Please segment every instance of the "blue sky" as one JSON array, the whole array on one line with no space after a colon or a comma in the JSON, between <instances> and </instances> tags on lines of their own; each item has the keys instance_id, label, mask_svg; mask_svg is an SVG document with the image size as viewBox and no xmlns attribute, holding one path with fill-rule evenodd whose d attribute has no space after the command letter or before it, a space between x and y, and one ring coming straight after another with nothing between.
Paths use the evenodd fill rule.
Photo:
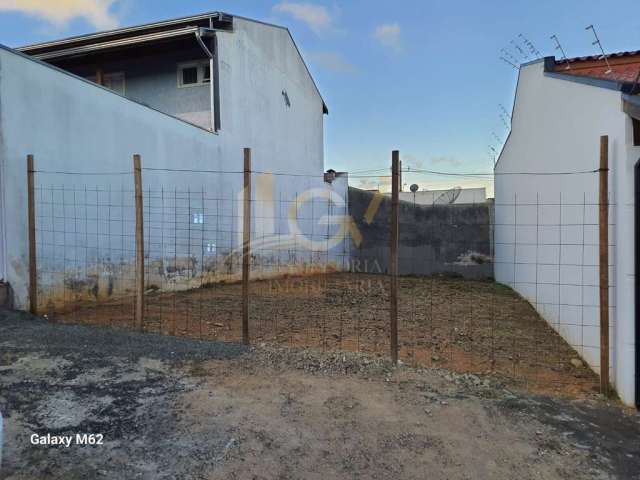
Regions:
<instances>
[{"instance_id":1,"label":"blue sky","mask_svg":"<svg viewBox=\"0 0 640 480\"><path fill-rule=\"evenodd\" d=\"M331 111L325 119L325 155L327 167L350 171L381 168L389 165L391 149L400 149L404 167L464 172L492 170L490 146L498 150L508 131L500 117L500 104L511 110L517 71L499 59L503 48L516 58L524 61L512 42L527 37L543 55L558 55L549 37L556 33L569 57L596 53L592 33L584 28L593 22L607 52L640 49L640 21L637 0L604 1L582 0L441 1L412 0L389 2L370 0L330 1L165 0L0 0L0 43L16 46L118 26L124 26L208 11L218 10L289 26ZM404 179L430 188L481 185L487 182L472 179L415 175ZM361 179L372 184L384 183L385 179Z\"/></svg>"}]
</instances>

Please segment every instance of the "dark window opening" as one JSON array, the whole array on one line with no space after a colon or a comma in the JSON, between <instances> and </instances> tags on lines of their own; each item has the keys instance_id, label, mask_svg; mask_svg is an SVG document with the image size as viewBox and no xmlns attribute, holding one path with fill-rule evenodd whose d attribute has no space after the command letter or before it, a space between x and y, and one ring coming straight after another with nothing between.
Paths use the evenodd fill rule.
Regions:
<instances>
[{"instance_id":1,"label":"dark window opening","mask_svg":"<svg viewBox=\"0 0 640 480\"><path fill-rule=\"evenodd\" d=\"M640 146L640 120L636 119L637 118L632 118L633 132L633 145L636 146Z\"/></svg>"},{"instance_id":2,"label":"dark window opening","mask_svg":"<svg viewBox=\"0 0 640 480\"><path fill-rule=\"evenodd\" d=\"M198 69L195 65L194 67L187 67L182 70L182 85L189 85L198 83Z\"/></svg>"},{"instance_id":3,"label":"dark window opening","mask_svg":"<svg viewBox=\"0 0 640 480\"><path fill-rule=\"evenodd\" d=\"M203 68L203 83L209 83L210 81L210 67L211 66L207 65Z\"/></svg>"}]
</instances>

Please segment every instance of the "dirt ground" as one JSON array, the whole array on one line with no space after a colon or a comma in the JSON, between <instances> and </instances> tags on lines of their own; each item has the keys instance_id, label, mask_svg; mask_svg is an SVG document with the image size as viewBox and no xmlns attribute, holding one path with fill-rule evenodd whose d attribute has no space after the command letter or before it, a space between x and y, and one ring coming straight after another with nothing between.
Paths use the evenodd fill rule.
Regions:
<instances>
[{"instance_id":1,"label":"dirt ground","mask_svg":"<svg viewBox=\"0 0 640 480\"><path fill-rule=\"evenodd\" d=\"M393 367L374 356L351 353L324 353L286 347L247 348L233 343L211 342L103 328L52 323L20 313L0 312L0 409L5 417L5 445L0 479L229 479L313 478L554 479L577 478L582 479L637 478L640 471L640 419L638 414L602 400L573 400L516 393L491 376L452 373L436 368ZM44 446L31 444L31 435L69 435L104 434L101 445Z\"/></svg>"},{"instance_id":2,"label":"dirt ground","mask_svg":"<svg viewBox=\"0 0 640 480\"><path fill-rule=\"evenodd\" d=\"M399 305L399 335L400 357L404 362L417 366L437 366L463 373L491 373L511 382L516 388L537 393L551 393L576 397L592 396L599 391L597 376L580 361L578 355L537 313L529 303L508 287L493 282L434 276L430 277L401 277L400 282ZM383 356L389 356L389 298L388 277L381 275L338 273L323 275L293 277L251 282L250 336L253 342L313 348L322 351L351 351ZM151 286L145 296L145 331L212 340L237 341L241 340L241 284L215 284L209 287L174 293L160 293ZM133 301L129 300L98 305L93 303L76 305L63 313L49 312L49 316L65 322L132 327Z\"/></svg>"}]
</instances>

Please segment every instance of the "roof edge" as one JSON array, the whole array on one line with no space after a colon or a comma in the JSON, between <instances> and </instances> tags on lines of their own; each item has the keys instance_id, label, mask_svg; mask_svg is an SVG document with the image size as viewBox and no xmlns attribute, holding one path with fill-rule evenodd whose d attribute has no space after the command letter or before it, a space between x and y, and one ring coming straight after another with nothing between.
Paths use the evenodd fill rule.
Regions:
<instances>
[{"instance_id":1,"label":"roof edge","mask_svg":"<svg viewBox=\"0 0 640 480\"><path fill-rule=\"evenodd\" d=\"M284 30L288 35L311 80L313 85L317 92L322 102L323 114L328 115L329 111L325 101L321 93L319 88L316 83L314 78L310 71L306 62L292 34L288 27L246 17L235 15L230 15L234 18L263 25L270 27L277 28Z\"/></svg>"},{"instance_id":2,"label":"roof edge","mask_svg":"<svg viewBox=\"0 0 640 480\"><path fill-rule=\"evenodd\" d=\"M232 16L223 12L214 11L193 15L135 25L85 34L68 37L61 39L21 46L13 49L22 52L27 52L38 49L47 48L51 48L69 43L85 40L99 39L105 37L121 34L132 33L142 30L167 26L178 24L190 21L203 20L208 18L217 17L220 19L227 17L231 18Z\"/></svg>"},{"instance_id":3,"label":"roof edge","mask_svg":"<svg viewBox=\"0 0 640 480\"><path fill-rule=\"evenodd\" d=\"M585 76L574 75L570 74L550 71L545 71L544 75L548 77L572 82L590 86L608 89L625 93L630 93L633 88L633 82L624 82L618 81Z\"/></svg>"},{"instance_id":4,"label":"roof edge","mask_svg":"<svg viewBox=\"0 0 640 480\"><path fill-rule=\"evenodd\" d=\"M216 17L220 20L231 20L235 18L246 21L260 24L274 28L285 30L289 36L322 102L322 108L323 114L328 114L329 110L311 72L310 71L306 62L290 31L287 27L250 18L217 11L192 15L115 29L70 37L58 40L34 44L18 47L12 50L17 52L29 54L30 51L49 48L60 48L67 44L77 42L94 40L98 41L103 38L116 35L120 35L129 33L134 34L142 30L174 25L190 21L203 20L209 18Z\"/></svg>"},{"instance_id":5,"label":"roof edge","mask_svg":"<svg viewBox=\"0 0 640 480\"><path fill-rule=\"evenodd\" d=\"M543 62L545 62L545 66L546 65L546 61L548 57L543 57L545 58L540 58L536 59L526 62L520 64L520 68Z\"/></svg>"}]
</instances>

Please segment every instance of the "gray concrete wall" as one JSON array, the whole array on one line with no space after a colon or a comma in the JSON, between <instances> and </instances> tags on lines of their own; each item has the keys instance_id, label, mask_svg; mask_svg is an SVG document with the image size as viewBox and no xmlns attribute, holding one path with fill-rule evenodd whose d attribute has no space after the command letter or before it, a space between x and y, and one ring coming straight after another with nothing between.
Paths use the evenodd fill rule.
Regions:
<instances>
[{"instance_id":1,"label":"gray concrete wall","mask_svg":"<svg viewBox=\"0 0 640 480\"><path fill-rule=\"evenodd\" d=\"M470 278L485 278L493 276L493 266L491 256L491 203L425 206L401 201L399 211L400 215L399 222L400 226L399 273L403 275L425 275L437 273L457 274ZM349 211L362 236L362 244L351 246L351 261L353 270L365 270L375 273L384 273L388 271L391 201L389 197L383 196L378 210L370 224L365 219L365 212L374 198L374 193L349 187Z\"/></svg>"}]
</instances>

